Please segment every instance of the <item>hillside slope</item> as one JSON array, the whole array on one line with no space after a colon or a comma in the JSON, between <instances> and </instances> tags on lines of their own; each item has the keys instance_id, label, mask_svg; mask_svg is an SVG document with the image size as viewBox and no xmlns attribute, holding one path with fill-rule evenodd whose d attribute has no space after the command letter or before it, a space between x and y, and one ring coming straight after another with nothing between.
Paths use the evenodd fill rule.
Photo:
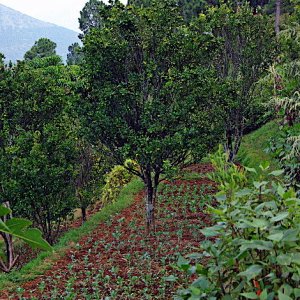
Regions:
<instances>
[{"instance_id":1,"label":"hillside slope","mask_svg":"<svg viewBox=\"0 0 300 300\"><path fill-rule=\"evenodd\" d=\"M78 33L74 31L49 23L41 21L26 15L0 4L0 33L1 39L0 48L0 52L4 54L7 61L10 60L15 61L23 58L25 52L31 48L36 40L43 37L53 40L57 45L57 53L65 59L68 51L68 46L77 41L78 41Z\"/></svg>"},{"instance_id":2,"label":"hillside slope","mask_svg":"<svg viewBox=\"0 0 300 300\"><path fill-rule=\"evenodd\" d=\"M245 136L243 139L238 156L238 160L244 165L256 168L264 161L268 161L272 170L280 169L279 163L269 154L265 153L265 149L269 147L270 139L276 137L278 133L279 127L278 123L275 121L271 121L255 131Z\"/></svg>"}]
</instances>

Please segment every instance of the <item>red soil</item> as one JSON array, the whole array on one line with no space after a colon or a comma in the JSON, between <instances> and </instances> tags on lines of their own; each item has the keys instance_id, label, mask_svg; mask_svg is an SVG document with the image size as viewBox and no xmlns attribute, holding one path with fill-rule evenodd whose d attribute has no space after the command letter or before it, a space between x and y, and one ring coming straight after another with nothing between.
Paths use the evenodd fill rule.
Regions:
<instances>
[{"instance_id":1,"label":"red soil","mask_svg":"<svg viewBox=\"0 0 300 300\"><path fill-rule=\"evenodd\" d=\"M211 218L204 210L207 195L213 194L215 190L215 184L206 179L184 181L180 180L165 183L158 199L156 211L156 223L157 229L155 235L147 235L145 230L144 207L144 192L137 194L134 203L107 222L99 224L98 228L80 241L77 245L73 245L46 273L33 280L22 285L22 291L18 294L5 292L1 292L0 300L19 299L20 294L25 299L68 299L104 299L110 297L109 299L172 299L177 288L184 286L190 281L191 277L175 269L179 253L183 255L197 251L199 244L205 237L198 230L212 224ZM188 168L187 171L206 173L212 170L211 165L195 165ZM165 278L171 275L177 276L178 280L173 282L166 281ZM74 298L67 298L71 293Z\"/></svg>"}]
</instances>

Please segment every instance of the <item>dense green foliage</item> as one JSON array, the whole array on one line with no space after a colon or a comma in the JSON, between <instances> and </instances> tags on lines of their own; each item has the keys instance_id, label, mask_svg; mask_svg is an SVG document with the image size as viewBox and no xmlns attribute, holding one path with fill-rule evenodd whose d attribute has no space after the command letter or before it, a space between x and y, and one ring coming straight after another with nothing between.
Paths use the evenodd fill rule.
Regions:
<instances>
[{"instance_id":1,"label":"dense green foliage","mask_svg":"<svg viewBox=\"0 0 300 300\"><path fill-rule=\"evenodd\" d=\"M274 17L264 12L274 13L274 1L253 1L249 3L175 0L129 1L129 6L113 0L107 4L97 0L88 0L79 17L82 44L70 44L67 65L56 54L54 42L44 38L38 40L17 64L4 65L4 57L0 55L0 229L6 248L6 260L0 253L0 268L8 273L15 265L12 235L47 248L60 236L62 227L81 209L84 232L97 228L96 220L89 224L89 208L95 202L103 211L99 221L129 204L132 199L116 202L126 185L136 176L140 176L145 188L145 212L149 236L144 239L155 243L165 232L155 235L156 231L163 223L155 221L155 213L162 218L166 217L171 233L177 222L181 228L170 238L182 242L186 228L195 240L206 239L201 245L200 254L194 254L185 260L181 255L177 265L198 279L189 287L178 292L177 299L296 299L300 297L299 282L299 204L300 158L299 154L300 86L299 38L300 10L297 4L281 20L282 33L275 36ZM205 157L210 157L211 163L203 166L204 173L214 170L213 174L186 174L192 183L187 190L174 179L175 190L168 186L179 170L192 162L198 162ZM122 219L114 227L113 237L118 239L115 250L120 251ZM166 282L175 282L176 278L169 276L158 285L164 299L167 295ZM243 136L275 116L278 117L244 139L242 150L238 155ZM94 241L85 257L88 266L88 257L92 252L107 246ZM165 247L157 248L154 252L143 254L139 262L157 255ZM64 243L77 242L81 234L70 234ZM162 273L170 275L169 262L164 257ZM127 291L140 296L145 290L134 291L134 282ZM250 163L248 167L231 164L237 158L242 158L241 164ZM160 276L141 274L147 290L147 279ZM157 194L160 181L165 183L164 194ZM131 185L137 192L142 187L135 180ZM88 280L95 280L94 268L87 276ZM117 281L113 285L107 280L103 289L114 287ZM262 163L263 158L271 158L273 164ZM220 191L213 201L216 183ZM21 218L31 219L33 225L42 231L30 228L32 223ZM197 171L197 164L184 171ZM117 274L111 259L109 267ZM186 288L188 276L182 275ZM267 5L261 11L258 4ZM216 154L210 155L221 144ZM269 146L269 153L262 152ZM128 282L134 280L127 275ZM166 212L161 211L166 204Z\"/></svg>"},{"instance_id":2,"label":"dense green foliage","mask_svg":"<svg viewBox=\"0 0 300 300\"><path fill-rule=\"evenodd\" d=\"M102 16L102 27L93 30L84 37L84 50L85 57L84 74L88 81L88 97L81 98L79 114L85 116L84 121L89 131L91 141L100 141L109 149L117 162L121 164L128 158L134 159L139 165L140 169L131 171L142 178L148 188L148 223L154 223L154 199L160 176L169 169L183 163L192 149L198 149L201 156L218 138L218 131L215 124L217 101L213 101L215 85L213 74L206 66L206 60L213 55L215 42L213 36L189 30L172 1L155 1L154 5L146 8L126 7L118 2L109 10L105 10Z\"/></svg>"},{"instance_id":3,"label":"dense green foliage","mask_svg":"<svg viewBox=\"0 0 300 300\"><path fill-rule=\"evenodd\" d=\"M127 167L128 168L137 170L137 167L134 161L128 160L126 160L123 166L118 165L114 166L112 170L105 176L105 184L103 188L102 195L101 199L104 204L112 202L115 202L122 188L132 180L133 176L126 168Z\"/></svg>"},{"instance_id":4,"label":"dense green foliage","mask_svg":"<svg viewBox=\"0 0 300 300\"><path fill-rule=\"evenodd\" d=\"M52 61L45 58L42 62L43 68L21 63L14 67L1 71L1 84L3 88L0 93L1 105L1 153L0 158L2 167L1 172L1 198L10 202L14 212L31 220L41 228L46 238L50 240L56 235L53 231L53 222L58 222L54 228L59 229L59 221L66 217L74 207L73 187L72 183L76 157L76 151L74 124L72 116L69 111L74 95L72 91L72 71L67 69L62 65L46 65Z\"/></svg>"},{"instance_id":5,"label":"dense green foliage","mask_svg":"<svg viewBox=\"0 0 300 300\"><path fill-rule=\"evenodd\" d=\"M237 9L229 4L224 4L217 8L214 7L208 10L207 14L200 16L199 20L207 26L209 31L221 40L222 46L218 55L211 62L212 67L217 69L216 73L220 82L220 91L223 97L223 114L224 128L225 148L229 155L229 160L233 161L237 155L243 135L246 129L253 126L260 117L262 109L260 104L253 95L253 87L274 59L276 54L276 43L272 21L268 16L262 15L254 15L249 5L245 5Z\"/></svg>"},{"instance_id":6,"label":"dense green foliage","mask_svg":"<svg viewBox=\"0 0 300 300\"><path fill-rule=\"evenodd\" d=\"M68 47L69 54L68 52L67 57L67 65L79 65L81 62L82 64L83 56L82 50L81 48L79 44L80 43L74 43Z\"/></svg>"},{"instance_id":7,"label":"dense green foliage","mask_svg":"<svg viewBox=\"0 0 300 300\"><path fill-rule=\"evenodd\" d=\"M300 140L299 136L300 106L300 100L299 96L300 88L299 82L300 76L299 58L298 53L300 48L299 39L299 23L300 21L299 8L296 7L295 11L291 18L287 23L285 29L280 33L279 40L282 51L279 61L269 69L269 74L261 79L258 85L262 99L267 99L268 108L272 113L277 115L278 121L279 133L271 140L268 151L272 153L278 160L280 165L285 171L287 185L299 190L300 178Z\"/></svg>"},{"instance_id":8,"label":"dense green foliage","mask_svg":"<svg viewBox=\"0 0 300 300\"><path fill-rule=\"evenodd\" d=\"M89 0L85 5L81 12L80 13L79 23L79 27L83 34L79 36L81 37L81 38L91 30L91 29L96 28L100 28L102 25L103 20L103 16L102 15L105 10L109 9L110 6L104 3L103 1L99 0Z\"/></svg>"},{"instance_id":9,"label":"dense green foliage","mask_svg":"<svg viewBox=\"0 0 300 300\"><path fill-rule=\"evenodd\" d=\"M42 38L35 42L35 43L33 47L25 53L24 58L26 60L32 60L36 58L42 58L51 56L56 55L56 43L46 38Z\"/></svg>"},{"instance_id":10,"label":"dense green foliage","mask_svg":"<svg viewBox=\"0 0 300 300\"><path fill-rule=\"evenodd\" d=\"M300 238L299 223L299 200L293 190L287 190L275 179L282 174L282 170L270 172L268 164L259 165L264 174L257 176L256 180L249 183L246 189L243 171L234 166L228 167L225 157L218 153L213 159L213 163L217 166L217 170L213 178L220 183L220 191L217 195L218 206L208 208L215 220L216 225L200 231L207 237L206 242L201 244L201 252L197 258L208 260L205 264L201 263L189 266L189 261L184 261L181 265L183 269L199 275L190 288L179 292L179 299L237 299L241 297L248 299L296 299L300 296L298 270L300 261L298 251ZM245 168L249 172L257 174L256 169ZM232 169L231 176L224 170ZM214 241L210 240L214 236Z\"/></svg>"}]
</instances>

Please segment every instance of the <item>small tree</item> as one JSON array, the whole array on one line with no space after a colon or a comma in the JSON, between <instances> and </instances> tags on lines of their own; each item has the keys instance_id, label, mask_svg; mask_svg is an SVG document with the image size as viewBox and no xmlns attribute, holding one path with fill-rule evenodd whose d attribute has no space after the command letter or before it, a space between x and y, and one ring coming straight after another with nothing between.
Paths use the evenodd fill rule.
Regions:
<instances>
[{"instance_id":1,"label":"small tree","mask_svg":"<svg viewBox=\"0 0 300 300\"><path fill-rule=\"evenodd\" d=\"M78 156L76 165L77 165L76 175L75 180L76 196L78 204L81 209L82 215L82 222L85 222L87 218L87 208L100 198L100 189L104 184L104 175L109 171L110 167L110 162L109 157L104 154L103 147L94 147L83 138L79 138L77 142L77 150Z\"/></svg>"},{"instance_id":2,"label":"small tree","mask_svg":"<svg viewBox=\"0 0 300 300\"><path fill-rule=\"evenodd\" d=\"M75 200L74 173L76 166L76 131L74 131L74 122L69 111L74 97L72 89L71 72L65 67L61 65L49 65L48 58L43 58L48 62L39 64L47 67L36 67L36 62L33 66L22 62L11 69L4 69L0 74L0 154L1 170L0 177L1 187L0 191L1 199L9 201L15 214L31 220L43 231L44 237L52 243L60 229L60 223L74 210Z\"/></svg>"},{"instance_id":3,"label":"small tree","mask_svg":"<svg viewBox=\"0 0 300 300\"><path fill-rule=\"evenodd\" d=\"M139 166L139 170L129 169L143 180L147 189L146 209L148 230L155 226L154 222L155 196L162 174L175 167L182 165L193 148L200 144L204 152L211 142L210 133L214 128L214 110L212 74L201 65L205 63L201 51L206 53L206 47L214 38L206 34L194 35L184 23L177 6L171 1L153 1L153 5L146 8L126 7L117 1L109 11L109 18L103 18L102 28L95 29L84 37L85 68L84 72L90 87L79 108L81 115L85 116L85 124L90 130L90 137L93 142L101 141L111 152L117 163L123 164L127 157L135 160Z\"/></svg>"}]
</instances>

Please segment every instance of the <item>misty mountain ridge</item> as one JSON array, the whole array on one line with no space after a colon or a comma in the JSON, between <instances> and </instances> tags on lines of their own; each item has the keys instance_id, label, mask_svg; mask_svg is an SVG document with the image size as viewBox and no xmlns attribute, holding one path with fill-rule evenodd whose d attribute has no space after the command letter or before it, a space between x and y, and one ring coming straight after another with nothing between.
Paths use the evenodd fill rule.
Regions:
<instances>
[{"instance_id":1,"label":"misty mountain ridge","mask_svg":"<svg viewBox=\"0 0 300 300\"><path fill-rule=\"evenodd\" d=\"M46 22L34 18L0 4L0 35L1 39L0 46L0 53L4 54L6 58L6 61L10 60L14 61L23 59L24 54L31 48L38 39L43 38L48 38L57 44L57 54L61 56L65 59L68 52L68 46L75 42L78 42L78 33L69 29Z\"/></svg>"}]
</instances>

